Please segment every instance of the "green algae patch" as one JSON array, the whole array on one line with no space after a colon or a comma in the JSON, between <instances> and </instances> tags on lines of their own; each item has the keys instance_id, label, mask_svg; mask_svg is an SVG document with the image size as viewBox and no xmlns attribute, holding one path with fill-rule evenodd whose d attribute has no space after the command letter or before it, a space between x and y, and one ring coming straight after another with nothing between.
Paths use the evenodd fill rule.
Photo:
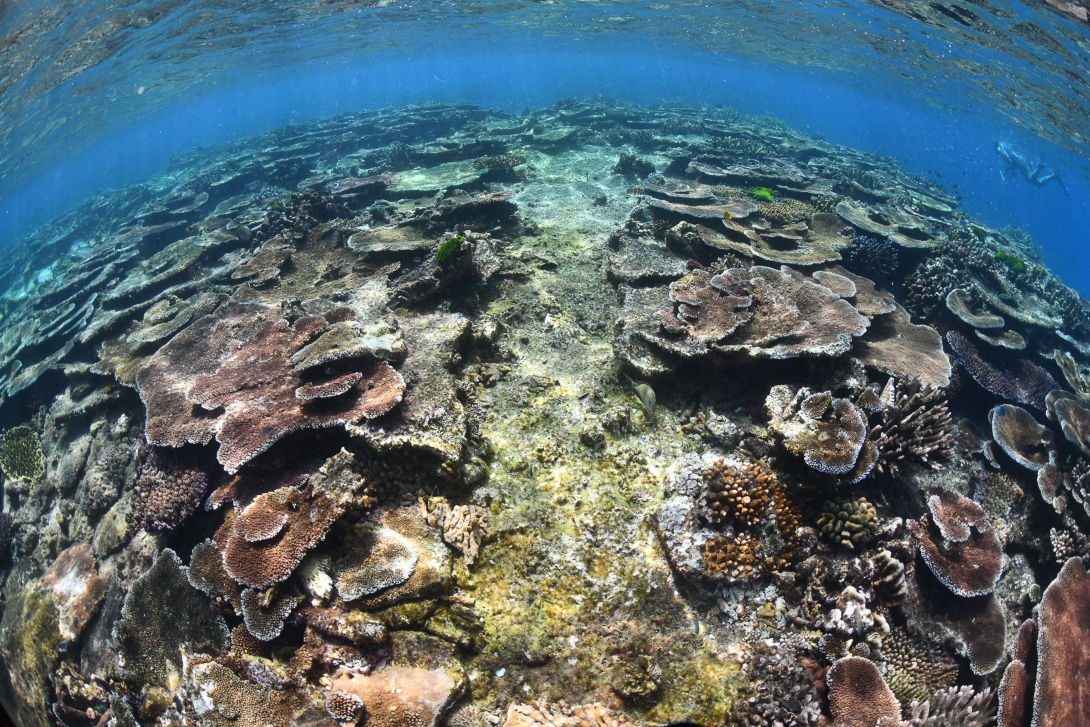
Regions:
<instances>
[{"instance_id":1,"label":"green algae patch","mask_svg":"<svg viewBox=\"0 0 1090 727\"><path fill-rule=\"evenodd\" d=\"M774 193L769 187L756 187L750 191L750 196L757 200L770 203L774 201Z\"/></svg>"},{"instance_id":2,"label":"green algae patch","mask_svg":"<svg viewBox=\"0 0 1090 727\"><path fill-rule=\"evenodd\" d=\"M460 235L451 238L442 243L436 251L436 263L440 265L445 265L450 261L459 250L462 244L466 239Z\"/></svg>"}]
</instances>

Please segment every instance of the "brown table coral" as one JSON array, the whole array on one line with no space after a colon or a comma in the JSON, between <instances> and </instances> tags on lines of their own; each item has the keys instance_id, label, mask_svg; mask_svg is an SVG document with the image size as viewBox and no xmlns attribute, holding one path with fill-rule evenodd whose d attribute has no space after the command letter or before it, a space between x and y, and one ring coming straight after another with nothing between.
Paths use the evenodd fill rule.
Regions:
<instances>
[{"instance_id":1,"label":"brown table coral","mask_svg":"<svg viewBox=\"0 0 1090 727\"><path fill-rule=\"evenodd\" d=\"M405 385L400 375L384 361L366 356L374 351L364 346L347 349L348 356L324 358L328 366L312 366L301 371L291 358L331 327L323 316L304 316L293 323L275 317L263 306L230 303L196 322L157 352L137 376L137 386L148 409L147 439L149 443L177 447L187 442L205 443L214 436L221 445L217 457L230 474L293 430L349 424L383 415L400 402Z\"/></svg>"}]
</instances>

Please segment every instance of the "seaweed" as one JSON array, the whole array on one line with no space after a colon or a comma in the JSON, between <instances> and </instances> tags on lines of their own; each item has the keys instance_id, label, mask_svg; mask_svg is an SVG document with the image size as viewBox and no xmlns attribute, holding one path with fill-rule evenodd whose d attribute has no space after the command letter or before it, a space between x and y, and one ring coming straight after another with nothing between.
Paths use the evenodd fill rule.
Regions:
<instances>
[{"instance_id":1,"label":"seaweed","mask_svg":"<svg viewBox=\"0 0 1090 727\"><path fill-rule=\"evenodd\" d=\"M436 263L440 265L446 265L454 256L458 251L465 240L464 236L459 235L451 238L442 243L438 248L436 252Z\"/></svg>"}]
</instances>

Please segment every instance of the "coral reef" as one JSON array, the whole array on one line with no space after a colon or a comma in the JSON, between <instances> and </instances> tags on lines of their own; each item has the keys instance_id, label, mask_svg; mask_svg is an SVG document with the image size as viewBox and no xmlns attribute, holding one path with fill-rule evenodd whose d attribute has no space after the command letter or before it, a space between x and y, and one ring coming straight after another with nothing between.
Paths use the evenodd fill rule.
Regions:
<instances>
[{"instance_id":1,"label":"coral reef","mask_svg":"<svg viewBox=\"0 0 1090 727\"><path fill-rule=\"evenodd\" d=\"M1037 686L1040 723L1071 721L1041 682L1065 682L1076 657L1055 645L1056 633L1080 633L1081 564L1090 562L1090 478L1086 394L1090 315L1017 233L982 227L937 185L877 158L723 107L667 104L651 109L599 97L516 114L464 104L432 104L320 118L176 158L167 174L96 198L12 246L0 301L0 414L9 430L0 444L5 483L0 528L4 585L0 653L11 679L0 698L22 724L297 725L603 726L686 723L767 726L985 724L997 683L1002 720L1031 719ZM1058 370L1076 394L1058 389Z\"/></svg>"}]
</instances>

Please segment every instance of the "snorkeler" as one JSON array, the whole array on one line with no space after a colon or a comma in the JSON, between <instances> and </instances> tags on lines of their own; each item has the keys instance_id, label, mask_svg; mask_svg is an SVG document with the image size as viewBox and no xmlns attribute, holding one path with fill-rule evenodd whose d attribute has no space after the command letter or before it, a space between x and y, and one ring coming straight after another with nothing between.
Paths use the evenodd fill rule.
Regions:
<instances>
[{"instance_id":1,"label":"snorkeler","mask_svg":"<svg viewBox=\"0 0 1090 727\"><path fill-rule=\"evenodd\" d=\"M1058 176L1054 169L1040 162L1031 162L1024 153L1014 148L1006 142L997 141L995 145L995 151L1003 159L1005 166L1000 172L1004 181L1008 181L1018 173L1027 181L1034 186L1041 187L1054 179L1069 197L1070 194Z\"/></svg>"}]
</instances>

